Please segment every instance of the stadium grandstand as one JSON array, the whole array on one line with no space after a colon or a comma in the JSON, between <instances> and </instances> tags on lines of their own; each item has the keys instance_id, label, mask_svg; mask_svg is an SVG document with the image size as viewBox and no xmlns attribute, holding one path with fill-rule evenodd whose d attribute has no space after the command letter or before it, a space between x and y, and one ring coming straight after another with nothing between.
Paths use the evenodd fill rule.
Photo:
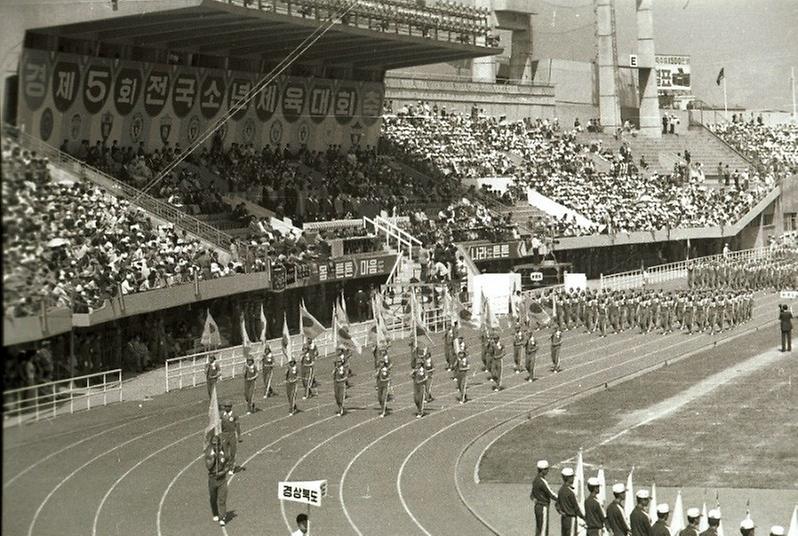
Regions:
<instances>
[{"instance_id":1,"label":"stadium grandstand","mask_svg":"<svg viewBox=\"0 0 798 536\"><path fill-rule=\"evenodd\" d=\"M15 26L0 38L3 65L2 124L4 421L4 532L11 534L206 534L290 533L307 535L295 513L308 511L320 534L521 534L542 513L527 502L536 460L575 473L578 508L586 509L588 489L601 487L605 507L623 480L631 511L633 465L642 469L638 489L662 477L661 505L671 506L670 536L678 536L694 505L706 501L698 478L678 480L656 455L624 464L603 462L617 439L656 419L670 419L703 395L742 382L777 362L763 335L785 327L798 291L798 121L740 108L679 109L691 93L690 57L654 53L652 1L637 0L632 8L613 1L407 0L46 0L2 9ZM560 440L570 433L557 413L603 397L628 381L652 396L630 402L596 441L553 443L534 427L551 425ZM798 533L798 512L758 489L752 513ZM742 509L744 490L769 487L730 469L716 479L736 511ZM619 61L616 10L636 19L634 61ZM777 477L771 490L798 504L792 470ZM788 418L777 411L765 432L783 440ZM198 453L203 434L211 513ZM506 459L533 456L513 475ZM561 43L572 41L588 52L566 55ZM523 476L525 489L498 488ZM553 361L534 369L538 349ZM658 517L655 487L650 498L652 523ZM226 406L234 400L244 434ZM795 452L766 452L790 463ZM48 471L62 456L64 469Z\"/></svg>"}]
</instances>

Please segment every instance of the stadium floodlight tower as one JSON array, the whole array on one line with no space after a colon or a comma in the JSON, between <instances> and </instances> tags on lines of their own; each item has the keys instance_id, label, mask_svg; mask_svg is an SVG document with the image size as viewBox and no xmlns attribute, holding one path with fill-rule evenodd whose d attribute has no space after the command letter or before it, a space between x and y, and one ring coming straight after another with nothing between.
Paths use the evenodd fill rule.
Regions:
<instances>
[{"instance_id":1,"label":"stadium floodlight tower","mask_svg":"<svg viewBox=\"0 0 798 536\"><path fill-rule=\"evenodd\" d=\"M598 76L599 116L601 125L611 132L621 126L620 101L618 91L619 85L619 71L617 45L617 37L615 19L615 0L594 0L594 6L596 17L597 54Z\"/></svg>"},{"instance_id":2,"label":"stadium floodlight tower","mask_svg":"<svg viewBox=\"0 0 798 536\"><path fill-rule=\"evenodd\" d=\"M638 40L638 86L640 102L639 107L639 126L642 136L654 138L661 138L660 116L655 63L655 55L652 0L636 0L636 5Z\"/></svg>"}]
</instances>

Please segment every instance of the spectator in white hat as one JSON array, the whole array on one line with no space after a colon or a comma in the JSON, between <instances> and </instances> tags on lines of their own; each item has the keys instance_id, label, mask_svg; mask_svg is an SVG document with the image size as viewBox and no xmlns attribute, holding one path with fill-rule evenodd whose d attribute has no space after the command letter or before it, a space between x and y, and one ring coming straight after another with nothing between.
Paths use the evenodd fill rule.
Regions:
<instances>
[{"instance_id":1,"label":"spectator in white hat","mask_svg":"<svg viewBox=\"0 0 798 536\"><path fill-rule=\"evenodd\" d=\"M557 499L557 495L553 491L545 478L549 471L549 464L547 460L539 460L537 463L537 475L533 481L530 498L533 502L533 507L535 518L535 536L548 536L549 532L549 524L550 502Z\"/></svg>"},{"instance_id":2,"label":"spectator in white hat","mask_svg":"<svg viewBox=\"0 0 798 536\"><path fill-rule=\"evenodd\" d=\"M700 534L700 536L717 536L721 518L721 512L717 509L713 509L708 512L707 516L707 520L709 527L705 531Z\"/></svg>"},{"instance_id":3,"label":"spectator in white hat","mask_svg":"<svg viewBox=\"0 0 798 536\"><path fill-rule=\"evenodd\" d=\"M587 482L587 487L590 495L585 499L585 519L587 536L600 536L606 520L606 517L603 509L597 498L600 488L600 482L596 477L590 477Z\"/></svg>"},{"instance_id":4,"label":"spectator in white hat","mask_svg":"<svg viewBox=\"0 0 798 536\"><path fill-rule=\"evenodd\" d=\"M606 525L612 536L629 536L630 529L624 514L624 502L626 493L626 489L623 483L615 483L612 488L614 499L607 507L606 521Z\"/></svg>"},{"instance_id":5,"label":"spectator in white hat","mask_svg":"<svg viewBox=\"0 0 798 536\"><path fill-rule=\"evenodd\" d=\"M651 536L671 536L667 523L668 516L670 511L667 503L657 504L656 513L657 511L657 520L653 525L651 531Z\"/></svg>"},{"instance_id":6,"label":"spectator in white hat","mask_svg":"<svg viewBox=\"0 0 798 536\"><path fill-rule=\"evenodd\" d=\"M652 536L651 531L651 522L647 512L647 508L650 501L650 495L647 489L641 489L636 494L637 503L630 516L631 536Z\"/></svg>"},{"instance_id":7,"label":"spectator in white hat","mask_svg":"<svg viewBox=\"0 0 798 536\"><path fill-rule=\"evenodd\" d=\"M740 526L740 530L741 536L754 536L755 530L755 525L752 519L746 518L741 522Z\"/></svg>"},{"instance_id":8,"label":"spectator in white hat","mask_svg":"<svg viewBox=\"0 0 798 536\"><path fill-rule=\"evenodd\" d=\"M699 508L689 508L686 512L688 526L679 532L678 536L699 536L698 528L700 521L701 514Z\"/></svg>"},{"instance_id":9,"label":"spectator in white hat","mask_svg":"<svg viewBox=\"0 0 798 536\"><path fill-rule=\"evenodd\" d=\"M555 504L557 510L561 516L561 536L575 536L577 531L577 518L584 519L584 515L578 502L572 485L574 480L574 472L572 468L566 466L561 472L563 483L558 492L557 500Z\"/></svg>"}]
</instances>

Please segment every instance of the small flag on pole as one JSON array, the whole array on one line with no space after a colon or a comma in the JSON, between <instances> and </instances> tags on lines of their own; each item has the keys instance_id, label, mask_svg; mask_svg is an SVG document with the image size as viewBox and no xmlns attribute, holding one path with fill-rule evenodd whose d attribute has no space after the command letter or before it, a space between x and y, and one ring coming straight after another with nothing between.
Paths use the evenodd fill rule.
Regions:
<instances>
[{"instance_id":1,"label":"small flag on pole","mask_svg":"<svg viewBox=\"0 0 798 536\"><path fill-rule=\"evenodd\" d=\"M798 504L794 508L791 518L790 525L788 531L787 536L798 536Z\"/></svg>"},{"instance_id":2,"label":"small flag on pole","mask_svg":"<svg viewBox=\"0 0 798 536\"><path fill-rule=\"evenodd\" d=\"M699 532L705 532L709 527L707 515L708 513L706 505L706 501L704 501L702 507L701 517L699 521L699 526L698 528Z\"/></svg>"},{"instance_id":3,"label":"small flag on pole","mask_svg":"<svg viewBox=\"0 0 798 536\"><path fill-rule=\"evenodd\" d=\"M716 85L720 86L721 83L725 77L725 68L721 68L717 76L716 81Z\"/></svg>"},{"instance_id":4,"label":"small flag on pole","mask_svg":"<svg viewBox=\"0 0 798 536\"><path fill-rule=\"evenodd\" d=\"M583 457L582 449L580 448L577 455L574 484L577 502L581 510L584 511L585 491L585 479ZM577 529L577 534L581 535L586 534L585 527L580 525Z\"/></svg>"},{"instance_id":5,"label":"small flag on pole","mask_svg":"<svg viewBox=\"0 0 798 536\"><path fill-rule=\"evenodd\" d=\"M605 472L602 466L601 468L600 466L597 476L599 483L600 488L597 497L597 499L603 507L606 503L606 499L607 495L606 490L606 485Z\"/></svg>"},{"instance_id":6,"label":"small flag on pole","mask_svg":"<svg viewBox=\"0 0 798 536\"><path fill-rule=\"evenodd\" d=\"M355 350L357 353L361 353L361 345L351 336L350 324L345 310L341 305L337 305L335 314L336 324L336 330L338 343Z\"/></svg>"},{"instance_id":7,"label":"small flag on pole","mask_svg":"<svg viewBox=\"0 0 798 536\"><path fill-rule=\"evenodd\" d=\"M717 529L717 535L720 536L724 536L723 524L721 519L719 522ZM721 508L719 500L719 492L716 491L716 508L720 514Z\"/></svg>"},{"instance_id":8,"label":"small flag on pole","mask_svg":"<svg viewBox=\"0 0 798 536\"><path fill-rule=\"evenodd\" d=\"M264 313L263 305L261 303L260 310L260 320L262 325L260 337L260 341L264 344L268 343L267 342L267 327L268 325L266 317Z\"/></svg>"},{"instance_id":9,"label":"small flag on pole","mask_svg":"<svg viewBox=\"0 0 798 536\"><path fill-rule=\"evenodd\" d=\"M412 302L411 311L411 322L416 333L426 336L429 341L432 342L432 340L421 316L421 309L415 295L415 291L411 290L411 298Z\"/></svg>"},{"instance_id":10,"label":"small flag on pole","mask_svg":"<svg viewBox=\"0 0 798 536\"><path fill-rule=\"evenodd\" d=\"M658 518L657 513L657 506L656 487L656 483L653 483L651 488L650 495L651 498L649 506L649 517L652 523L656 522Z\"/></svg>"},{"instance_id":11,"label":"small flag on pole","mask_svg":"<svg viewBox=\"0 0 798 536\"><path fill-rule=\"evenodd\" d=\"M249 339L245 323L245 317L242 312L240 319L240 324L242 343L242 352L245 359L249 358L249 354L251 342Z\"/></svg>"},{"instance_id":12,"label":"small flag on pole","mask_svg":"<svg viewBox=\"0 0 798 536\"><path fill-rule=\"evenodd\" d=\"M678 536L679 532L685 528L684 520L683 503L681 492L679 489L673 508L671 522L669 527L669 531L672 536Z\"/></svg>"},{"instance_id":13,"label":"small flag on pole","mask_svg":"<svg viewBox=\"0 0 798 536\"><path fill-rule=\"evenodd\" d=\"M634 466L629 473L627 478L626 489L626 497L630 498L634 498L633 479ZM624 513L628 522L635 505L634 506L635 500L626 500L624 503Z\"/></svg>"}]
</instances>

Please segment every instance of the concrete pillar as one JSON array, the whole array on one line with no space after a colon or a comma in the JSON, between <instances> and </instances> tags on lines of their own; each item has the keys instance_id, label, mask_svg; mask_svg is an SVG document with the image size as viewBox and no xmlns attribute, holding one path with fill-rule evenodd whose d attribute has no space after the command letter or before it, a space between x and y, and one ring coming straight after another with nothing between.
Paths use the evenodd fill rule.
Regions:
<instances>
[{"instance_id":1,"label":"concrete pillar","mask_svg":"<svg viewBox=\"0 0 798 536\"><path fill-rule=\"evenodd\" d=\"M639 67L638 80L640 100L639 115L640 130L642 135L653 138L661 138L661 130L655 61L652 0L636 0L638 36L638 63Z\"/></svg>"},{"instance_id":2,"label":"concrete pillar","mask_svg":"<svg viewBox=\"0 0 798 536\"><path fill-rule=\"evenodd\" d=\"M476 58L472 61L472 80L475 82L495 83L497 68L495 56L490 56L486 57Z\"/></svg>"},{"instance_id":3,"label":"concrete pillar","mask_svg":"<svg viewBox=\"0 0 798 536\"><path fill-rule=\"evenodd\" d=\"M531 58L533 47L532 24L531 15L526 15L527 29L523 30L513 29L512 36L510 66L510 79L517 80L522 84L532 84L532 63Z\"/></svg>"},{"instance_id":4,"label":"concrete pillar","mask_svg":"<svg viewBox=\"0 0 798 536\"><path fill-rule=\"evenodd\" d=\"M603 126L611 131L621 126L620 105L615 73L617 68L613 53L613 44L617 38L612 31L612 12L614 8L612 0L598 0L597 5L598 69L599 103L599 111L600 121Z\"/></svg>"}]
</instances>

